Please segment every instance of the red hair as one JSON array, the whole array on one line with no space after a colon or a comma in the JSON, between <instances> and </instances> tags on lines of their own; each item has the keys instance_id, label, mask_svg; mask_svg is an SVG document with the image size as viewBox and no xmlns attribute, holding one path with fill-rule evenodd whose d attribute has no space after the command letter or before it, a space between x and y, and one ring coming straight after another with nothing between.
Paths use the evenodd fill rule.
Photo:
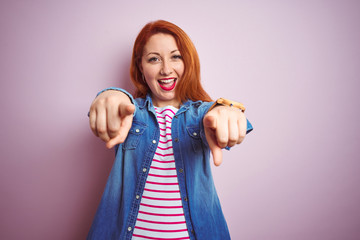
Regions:
<instances>
[{"instance_id":1,"label":"red hair","mask_svg":"<svg viewBox=\"0 0 360 240\"><path fill-rule=\"evenodd\" d=\"M163 20L156 20L158 21L151 22L145 25L138 35L134 44L130 70L131 79L136 88L134 96L144 98L151 90L143 79L141 70L140 69L140 65L144 47L151 36L157 33L163 33L172 35L174 37L182 57L184 64L184 72L175 89L175 94L179 101L183 102L187 100L195 101L200 100L209 102L213 101L203 88L200 82L200 63L197 51L194 45L187 34L180 28L174 24Z\"/></svg>"}]
</instances>

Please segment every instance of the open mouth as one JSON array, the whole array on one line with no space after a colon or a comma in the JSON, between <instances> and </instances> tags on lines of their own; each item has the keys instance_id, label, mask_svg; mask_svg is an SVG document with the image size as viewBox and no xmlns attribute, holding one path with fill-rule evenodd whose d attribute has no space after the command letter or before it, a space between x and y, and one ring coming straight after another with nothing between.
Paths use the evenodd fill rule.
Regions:
<instances>
[{"instance_id":1,"label":"open mouth","mask_svg":"<svg viewBox=\"0 0 360 240\"><path fill-rule=\"evenodd\" d=\"M176 84L177 78L162 78L164 79L159 79L158 82L161 88L166 91L170 91L174 89Z\"/></svg>"}]
</instances>

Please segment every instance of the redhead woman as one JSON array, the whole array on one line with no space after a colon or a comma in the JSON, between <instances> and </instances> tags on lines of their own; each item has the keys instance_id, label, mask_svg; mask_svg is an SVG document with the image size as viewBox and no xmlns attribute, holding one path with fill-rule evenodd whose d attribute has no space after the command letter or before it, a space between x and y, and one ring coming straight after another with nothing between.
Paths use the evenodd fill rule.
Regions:
<instances>
[{"instance_id":1,"label":"redhead woman","mask_svg":"<svg viewBox=\"0 0 360 240\"><path fill-rule=\"evenodd\" d=\"M89 112L90 126L95 135L105 141L108 148L116 147L116 158L87 239L183 239L218 240L231 239L214 185L210 165L210 151L216 166L222 163L222 148L228 148L241 143L247 133L251 131L252 127L245 117L243 104L221 98L213 102L200 84L200 67L198 55L194 46L187 34L179 27L167 21L160 20L146 24L135 40L130 70L131 79L137 90L133 96L124 89L110 88L101 91L92 104Z\"/></svg>"}]
</instances>

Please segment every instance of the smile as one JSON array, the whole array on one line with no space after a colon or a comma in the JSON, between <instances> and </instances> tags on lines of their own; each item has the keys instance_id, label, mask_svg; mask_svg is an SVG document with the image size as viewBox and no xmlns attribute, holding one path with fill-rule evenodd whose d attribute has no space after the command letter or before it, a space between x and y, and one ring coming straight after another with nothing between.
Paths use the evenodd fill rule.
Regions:
<instances>
[{"instance_id":1,"label":"smile","mask_svg":"<svg viewBox=\"0 0 360 240\"><path fill-rule=\"evenodd\" d=\"M176 84L177 78L162 78L164 79L159 79L158 82L161 88L166 91L170 91L174 89Z\"/></svg>"}]
</instances>

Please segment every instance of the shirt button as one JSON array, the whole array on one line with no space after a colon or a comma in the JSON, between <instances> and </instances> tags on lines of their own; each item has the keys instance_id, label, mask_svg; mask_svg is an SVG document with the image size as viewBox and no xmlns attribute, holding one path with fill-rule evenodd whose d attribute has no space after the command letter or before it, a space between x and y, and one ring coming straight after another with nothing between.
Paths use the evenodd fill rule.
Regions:
<instances>
[{"instance_id":1,"label":"shirt button","mask_svg":"<svg viewBox=\"0 0 360 240\"><path fill-rule=\"evenodd\" d=\"M141 197L138 195L136 195L136 199L139 199Z\"/></svg>"},{"instance_id":2,"label":"shirt button","mask_svg":"<svg viewBox=\"0 0 360 240\"><path fill-rule=\"evenodd\" d=\"M148 170L145 168L143 168L143 172L146 172Z\"/></svg>"},{"instance_id":3,"label":"shirt button","mask_svg":"<svg viewBox=\"0 0 360 240\"><path fill-rule=\"evenodd\" d=\"M184 201L188 201L188 198L186 197L184 197Z\"/></svg>"},{"instance_id":4,"label":"shirt button","mask_svg":"<svg viewBox=\"0 0 360 240\"><path fill-rule=\"evenodd\" d=\"M152 143L155 144L156 142L156 140L152 140Z\"/></svg>"},{"instance_id":5,"label":"shirt button","mask_svg":"<svg viewBox=\"0 0 360 240\"><path fill-rule=\"evenodd\" d=\"M175 138L175 142L178 142L180 140L177 138Z\"/></svg>"},{"instance_id":6,"label":"shirt button","mask_svg":"<svg viewBox=\"0 0 360 240\"><path fill-rule=\"evenodd\" d=\"M193 230L191 230L191 233L194 234L196 232Z\"/></svg>"},{"instance_id":7,"label":"shirt button","mask_svg":"<svg viewBox=\"0 0 360 240\"><path fill-rule=\"evenodd\" d=\"M176 114L175 118L177 119L178 117Z\"/></svg>"},{"instance_id":8,"label":"shirt button","mask_svg":"<svg viewBox=\"0 0 360 240\"><path fill-rule=\"evenodd\" d=\"M183 173L183 169L181 167L179 170L180 173Z\"/></svg>"},{"instance_id":9,"label":"shirt button","mask_svg":"<svg viewBox=\"0 0 360 240\"><path fill-rule=\"evenodd\" d=\"M128 227L127 231L128 229L129 233L132 229L132 227Z\"/></svg>"},{"instance_id":10,"label":"shirt button","mask_svg":"<svg viewBox=\"0 0 360 240\"><path fill-rule=\"evenodd\" d=\"M135 132L138 133L141 131L138 129L136 129Z\"/></svg>"},{"instance_id":11,"label":"shirt button","mask_svg":"<svg viewBox=\"0 0 360 240\"><path fill-rule=\"evenodd\" d=\"M197 136L197 133L195 132L194 131L193 136Z\"/></svg>"}]
</instances>

